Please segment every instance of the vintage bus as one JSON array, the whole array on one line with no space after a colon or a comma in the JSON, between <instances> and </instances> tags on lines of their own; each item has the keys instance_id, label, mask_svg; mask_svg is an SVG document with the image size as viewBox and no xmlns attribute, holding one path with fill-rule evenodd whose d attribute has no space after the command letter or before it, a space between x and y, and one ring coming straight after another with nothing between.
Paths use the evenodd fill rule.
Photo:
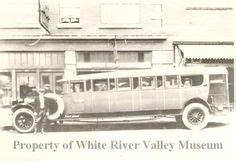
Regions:
<instances>
[{"instance_id":1,"label":"vintage bus","mask_svg":"<svg viewBox=\"0 0 236 161\"><path fill-rule=\"evenodd\" d=\"M227 72L226 68L222 67L172 67L168 68L162 68L142 70L129 70L92 74L75 76L71 78L66 78L59 81L64 84L64 94L60 97L53 94L45 95L46 98L56 100L57 106L49 116L49 120L57 122L72 121L83 123L94 123L135 122L155 120L160 117L171 116L175 117L177 122L185 126L190 129L201 129L207 126L209 120L209 116L217 113L221 113L230 108L229 102ZM26 106L15 105L13 109L13 126L20 132L28 132L32 131L34 124L34 117L31 112L32 107ZM18 122L19 115L24 115L29 125L22 127Z\"/></svg>"}]
</instances>

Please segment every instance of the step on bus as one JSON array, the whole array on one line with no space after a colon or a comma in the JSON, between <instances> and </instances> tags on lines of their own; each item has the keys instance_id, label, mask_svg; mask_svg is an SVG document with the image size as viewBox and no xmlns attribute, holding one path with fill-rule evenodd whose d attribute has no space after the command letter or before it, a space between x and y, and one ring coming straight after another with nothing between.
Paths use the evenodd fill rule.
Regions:
<instances>
[{"instance_id":1,"label":"step on bus","mask_svg":"<svg viewBox=\"0 0 236 161\"><path fill-rule=\"evenodd\" d=\"M162 117L173 116L179 124L182 124L189 129L201 129L207 126L210 115L214 115L222 113L231 109L229 102L227 69L223 67L173 67L171 68L162 68L142 70L127 70L83 75L79 75L69 78L65 78L59 81L64 84L64 90L63 95L59 96L55 94L45 94L45 99L51 99L56 102L56 106L48 107L52 109L48 118L50 122L75 122L88 124L91 123L112 123L116 122L120 123L148 121L152 121ZM24 133L32 131L35 125L35 119L33 113L33 104L18 103L12 106L13 116L13 125L17 131Z\"/></svg>"}]
</instances>

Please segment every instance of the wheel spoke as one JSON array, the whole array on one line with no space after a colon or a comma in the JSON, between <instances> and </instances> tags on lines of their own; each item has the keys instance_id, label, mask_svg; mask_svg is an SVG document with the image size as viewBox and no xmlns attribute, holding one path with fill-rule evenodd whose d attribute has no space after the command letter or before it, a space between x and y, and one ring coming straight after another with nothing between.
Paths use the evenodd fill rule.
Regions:
<instances>
[{"instance_id":1,"label":"wheel spoke","mask_svg":"<svg viewBox=\"0 0 236 161\"><path fill-rule=\"evenodd\" d=\"M33 124L33 119L31 115L27 113L21 113L21 115L20 113L16 119L16 125L20 128L24 130L31 128L31 127Z\"/></svg>"},{"instance_id":2,"label":"wheel spoke","mask_svg":"<svg viewBox=\"0 0 236 161\"><path fill-rule=\"evenodd\" d=\"M198 109L194 109L190 111L187 116L190 123L194 125L197 125L201 123L204 119L204 112L202 110Z\"/></svg>"}]
</instances>

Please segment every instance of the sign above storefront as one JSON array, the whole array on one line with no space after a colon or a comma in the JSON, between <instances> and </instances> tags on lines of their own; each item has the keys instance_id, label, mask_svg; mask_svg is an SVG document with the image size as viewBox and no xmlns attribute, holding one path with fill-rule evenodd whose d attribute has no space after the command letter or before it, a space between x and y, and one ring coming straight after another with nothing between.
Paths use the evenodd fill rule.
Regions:
<instances>
[{"instance_id":1,"label":"sign above storefront","mask_svg":"<svg viewBox=\"0 0 236 161\"><path fill-rule=\"evenodd\" d=\"M234 59L235 55L235 53L234 46L232 45L178 45L181 50L182 50L184 54L184 58L188 58L205 59Z\"/></svg>"},{"instance_id":2,"label":"sign above storefront","mask_svg":"<svg viewBox=\"0 0 236 161\"><path fill-rule=\"evenodd\" d=\"M50 21L49 14L49 10L47 6L48 5L43 4L42 5L40 0L39 1L39 22L42 27L49 33L50 33L49 30L49 19Z\"/></svg>"}]
</instances>

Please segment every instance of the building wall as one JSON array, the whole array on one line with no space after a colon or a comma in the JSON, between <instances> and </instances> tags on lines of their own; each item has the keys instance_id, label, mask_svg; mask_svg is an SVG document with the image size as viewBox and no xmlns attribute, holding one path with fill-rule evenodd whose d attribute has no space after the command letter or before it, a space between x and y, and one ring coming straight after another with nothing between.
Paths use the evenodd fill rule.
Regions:
<instances>
[{"instance_id":1,"label":"building wall","mask_svg":"<svg viewBox=\"0 0 236 161\"><path fill-rule=\"evenodd\" d=\"M1 0L0 3L0 18L2 22L0 25L0 35L38 35L42 33L44 33L44 31L42 31L40 26L38 22L39 19L38 2L37 0L13 0L5 1Z\"/></svg>"},{"instance_id":2,"label":"building wall","mask_svg":"<svg viewBox=\"0 0 236 161\"><path fill-rule=\"evenodd\" d=\"M63 0L50 0L52 1L45 0L41 0L42 7L45 3L49 9L49 14L50 20L49 29L51 34L62 35L104 35L108 34L115 35L140 35L163 34L162 28L162 15L157 15L158 19L153 19L154 12L161 13L162 11L162 5L161 1L141 0L117 1L118 0L88 0L84 1L82 0L72 1L74 6L78 5L79 10L78 12L80 20L80 23L67 24L65 23L60 23L60 15L63 13L60 13L60 4L70 5L70 1L60 2ZM135 3L139 4L139 13L138 17L140 22L128 23L118 23L114 25L106 24L102 23L101 17L102 11L101 6L104 4L110 4L111 2L114 3L121 4L119 3L130 4ZM6 34L28 35L35 34L35 32L31 33L21 27L23 31L19 33L18 30L13 29L9 31L9 28L6 27L6 29L1 29L1 31L8 31ZM25 4L28 4L30 0L20 0L19 5L25 6L34 13L36 8L35 4L30 6ZM32 14L25 17L29 21L33 20L37 20L37 14ZM12 12L17 18L17 14L22 14L17 12L12 9L4 12ZM1 9L10 4L2 3ZM6 20L8 19L8 15L4 14L6 15L1 17ZM155 5L159 6L158 9L153 9ZM128 19L123 17L122 19ZM4 32L0 33L4 35ZM128 14L124 16L128 16ZM17 23L19 24L23 22ZM33 24L33 23L28 23Z\"/></svg>"},{"instance_id":3,"label":"building wall","mask_svg":"<svg viewBox=\"0 0 236 161\"><path fill-rule=\"evenodd\" d=\"M232 30L232 17L233 12L232 5L232 0L222 0L218 1L210 0L196 0L192 1L184 0L174 0L170 1L164 0L130 0L129 2L139 3L140 7L139 11L140 23L134 25L130 24L103 25L101 21L101 8L102 4L115 1L103 0L90 0L84 1L82 0L78 1L80 24L72 24L60 23L60 0L41 0L41 4L42 8L46 4L49 10L48 14L50 18L49 29L52 36L57 37L60 35L64 36L69 35L73 36L82 35L84 39L89 39L107 36L106 40L113 39L115 34L124 39L122 40L129 39L131 35L133 39L145 36L146 39L155 37L156 43L130 43L134 46L132 50L146 48L147 44L153 44L151 48L162 52L154 52L152 63L158 65L168 64L170 65L173 60L173 54L170 59L170 54L168 51L173 51L172 42L175 41L233 41ZM25 50L49 50L46 48L55 48L63 51L69 49L79 48L84 49L81 46L77 47L70 42L70 38L60 41L57 40L53 43L44 42L42 41L36 45L32 46L25 46L26 43L31 44L41 38L40 34L47 34L45 30L37 23L39 16L35 10L37 9L38 1L22 0L17 1L16 5L19 6L27 8L26 11L15 11L14 6L15 5L14 0L7 2L2 1L0 6L1 12L5 12L0 18L6 21L12 17L19 17L13 24L5 23L1 23L6 27L0 26L0 35L4 36L15 35L35 36L31 41L23 40L21 46L23 45ZM3 46L2 50L12 49L16 48L20 48L16 45L8 42L0 44ZM129 41L122 41L119 50L126 48L130 49ZM102 47L109 46L108 40ZM82 45L85 46L89 46L90 42ZM2 10L2 9L8 6L8 10ZM33 13L25 16L28 12ZM80 44L80 42L75 42L74 44ZM24 17L24 22L20 17ZM155 59L160 56L161 59Z\"/></svg>"},{"instance_id":4,"label":"building wall","mask_svg":"<svg viewBox=\"0 0 236 161\"><path fill-rule=\"evenodd\" d=\"M140 23L133 25L121 24L112 26L110 25L104 26L101 21L101 3L109 0L90 0L82 1L84 0L77 1L81 7L79 11L80 23L71 25L64 23L65 24L59 22L60 18L60 13L59 0L41 0L42 5L46 4L50 10L48 12L50 19L49 29L52 35L155 35L168 34L168 40L176 39L185 40L218 40L227 41L232 40L232 18L233 10L232 8L233 0L221 0L217 1L211 0L195 0L191 1L185 0L174 0L170 1L164 0L133 0L140 3ZM38 24L37 3L39 1L33 0L18 0L16 4L14 0L12 0L5 2L1 0L1 12L3 12L0 17L5 23L1 23L0 30L0 35L38 35L45 32ZM20 9L27 7L26 11L22 10L20 11L15 10L14 5L22 6ZM8 23L8 20L12 17L16 17L10 22L14 21L16 23ZM7 5L8 9L3 10ZM24 16L24 20L19 19ZM32 13L25 16L28 12ZM32 4L28 5L30 1ZM155 8L154 6L161 6ZM152 16L158 14L158 16Z\"/></svg>"},{"instance_id":5,"label":"building wall","mask_svg":"<svg viewBox=\"0 0 236 161\"><path fill-rule=\"evenodd\" d=\"M76 1L76 5L81 6L78 11L81 16L77 16L81 19L79 24L72 24L60 23L60 1L53 0L49 2L50 10L50 15L53 15L50 22L50 32L57 34L69 34L74 35L78 34L87 35L104 35L108 34L115 35L143 35L152 34L163 34L162 27L162 22L161 24L162 18L160 14L159 21L152 19L153 12L155 12L152 5L157 4L161 6L159 12L161 13L162 4L158 1L153 3L151 0L133 0L129 1L107 0L96 0ZM132 15L132 10L126 14L121 12L118 14L124 14L122 19L124 19L124 23L108 24L104 24L102 21L102 13L103 11L102 6L111 4L116 3L117 5L121 5L127 3L127 5L134 3L139 3L139 13L138 17L139 21L132 23L125 22L125 19L129 19L129 13ZM115 13L110 13L114 16L118 15ZM121 22L123 20L118 20ZM67 3L69 4L67 0Z\"/></svg>"},{"instance_id":6,"label":"building wall","mask_svg":"<svg viewBox=\"0 0 236 161\"><path fill-rule=\"evenodd\" d=\"M195 0L191 1L185 0L175 0L173 1L165 1L166 9L164 13L164 18L166 21L165 25L169 40L194 41L233 41L232 33L233 25L232 27L233 15L233 0L221 0L217 1L211 0Z\"/></svg>"}]
</instances>

